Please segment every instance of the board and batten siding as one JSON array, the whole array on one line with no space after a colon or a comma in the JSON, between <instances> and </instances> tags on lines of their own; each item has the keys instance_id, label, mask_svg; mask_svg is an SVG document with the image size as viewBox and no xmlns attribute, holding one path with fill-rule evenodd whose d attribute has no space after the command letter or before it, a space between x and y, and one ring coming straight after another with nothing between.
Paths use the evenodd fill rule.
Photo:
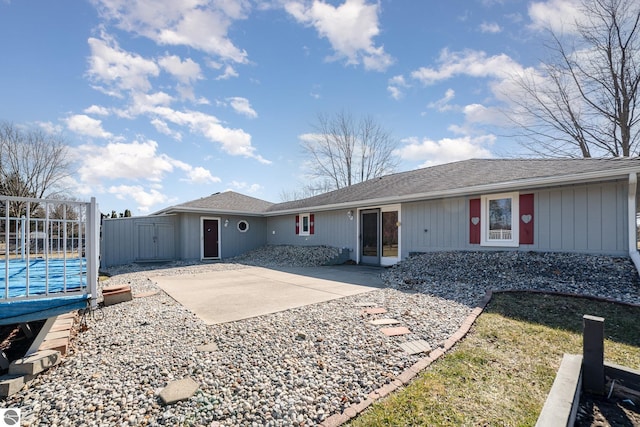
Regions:
<instances>
[{"instance_id":1,"label":"board and batten siding","mask_svg":"<svg viewBox=\"0 0 640 427\"><path fill-rule=\"evenodd\" d=\"M180 259L185 260L200 260L202 243L201 226L202 218L219 219L220 259L227 259L257 248L266 244L266 218L208 214L192 214L184 213L179 215L180 243L181 248ZM237 225L240 220L245 220L249 225L249 230L243 233L238 230ZM228 218L229 222L226 228L224 224Z\"/></svg>"},{"instance_id":2,"label":"board and batten siding","mask_svg":"<svg viewBox=\"0 0 640 427\"><path fill-rule=\"evenodd\" d=\"M469 215L468 198L451 198L401 204L402 214L401 228L402 238L401 257L405 258L412 252L424 252L469 249L469 241L468 228Z\"/></svg>"},{"instance_id":3,"label":"board and batten siding","mask_svg":"<svg viewBox=\"0 0 640 427\"><path fill-rule=\"evenodd\" d=\"M111 219L103 218L100 243L100 267L108 267L136 262L164 261L174 259L176 255L175 216L157 217L134 217Z\"/></svg>"},{"instance_id":4,"label":"board and batten siding","mask_svg":"<svg viewBox=\"0 0 640 427\"><path fill-rule=\"evenodd\" d=\"M324 245L339 248L348 248L350 252L350 258L355 260L357 245L357 218L355 212L351 221L347 215L347 210L337 210L333 211L309 212L314 214L314 235L296 235L295 221L297 215L287 215L267 218L267 245L284 245L317 246ZM301 214L308 213L300 211Z\"/></svg>"},{"instance_id":5,"label":"board and batten siding","mask_svg":"<svg viewBox=\"0 0 640 427\"><path fill-rule=\"evenodd\" d=\"M616 255L626 255L628 250L627 221L627 181L622 181L569 186L556 188L520 191L520 194L534 194L534 243L530 245L522 245L518 248L494 248L469 243L469 200L480 196L444 199L407 203L402 204L402 258L407 257L412 252L425 252L455 250L517 250L577 252Z\"/></svg>"},{"instance_id":6,"label":"board and batten siding","mask_svg":"<svg viewBox=\"0 0 640 427\"><path fill-rule=\"evenodd\" d=\"M249 251L265 245L266 243L266 226L267 222L266 218L235 216L222 216L220 227L221 250L220 257L225 259L237 256ZM250 227L245 233L238 230L238 222L242 220L246 221ZM229 224L225 228L224 223L226 219L229 219Z\"/></svg>"}]
</instances>

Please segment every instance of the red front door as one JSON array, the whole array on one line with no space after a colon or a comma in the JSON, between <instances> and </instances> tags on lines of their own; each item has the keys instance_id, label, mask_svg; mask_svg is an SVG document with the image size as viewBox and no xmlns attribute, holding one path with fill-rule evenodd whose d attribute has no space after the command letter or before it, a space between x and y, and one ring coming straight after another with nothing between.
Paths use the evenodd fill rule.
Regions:
<instances>
[{"instance_id":1,"label":"red front door","mask_svg":"<svg viewBox=\"0 0 640 427\"><path fill-rule=\"evenodd\" d=\"M203 258L219 258L219 240L218 231L219 221L216 219L203 219Z\"/></svg>"}]
</instances>

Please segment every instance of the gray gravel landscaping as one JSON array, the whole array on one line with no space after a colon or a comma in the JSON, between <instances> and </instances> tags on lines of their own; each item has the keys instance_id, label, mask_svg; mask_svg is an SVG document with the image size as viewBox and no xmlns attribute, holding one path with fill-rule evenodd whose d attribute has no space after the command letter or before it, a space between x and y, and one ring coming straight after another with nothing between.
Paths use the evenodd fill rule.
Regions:
<instances>
[{"instance_id":1,"label":"gray gravel landscaping","mask_svg":"<svg viewBox=\"0 0 640 427\"><path fill-rule=\"evenodd\" d=\"M20 407L26 424L46 426L179 425L237 425L311 426L363 399L372 391L389 382L421 357L407 355L397 345L405 340L424 339L435 348L454 333L488 289L537 289L580 293L640 304L638 278L629 259L598 256L504 252L454 252L412 256L394 268L384 269L383 277L389 288L227 324L208 326L163 292L104 308L86 318L88 329L77 336L71 354L63 364L36 378L29 388L2 402L4 407ZM134 294L159 290L148 276L200 272L213 269L242 269L244 264L282 266L282 252L275 258L263 250L230 263L190 264L177 263L145 270L133 265L110 270L113 275L104 285L130 284ZM156 395L171 381L191 376L201 387L191 399L164 407ZM383 317L396 318L413 332L409 335L388 338L367 320ZM285 247L278 250L298 253L289 261L313 259L320 265L326 256L317 254L325 249ZM371 304L388 309L385 315L362 315L363 304ZM195 349L204 344L213 344L207 352Z\"/></svg>"}]
</instances>

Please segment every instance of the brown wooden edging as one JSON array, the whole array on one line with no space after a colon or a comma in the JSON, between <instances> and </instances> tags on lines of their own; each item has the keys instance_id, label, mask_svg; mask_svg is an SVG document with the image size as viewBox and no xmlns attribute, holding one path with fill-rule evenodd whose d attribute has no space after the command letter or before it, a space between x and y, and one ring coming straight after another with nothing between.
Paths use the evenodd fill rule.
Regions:
<instances>
[{"instance_id":1,"label":"brown wooden edging","mask_svg":"<svg viewBox=\"0 0 640 427\"><path fill-rule=\"evenodd\" d=\"M623 302L610 298L599 297L577 294L536 290L508 290L488 290L483 299L472 311L463 322L460 328L439 347L429 353L429 355L420 359L400 374L394 380L371 392L364 401L349 406L340 414L335 414L320 423L320 427L337 427L354 418L375 402L402 387L407 385L422 371L445 354L459 341L466 336L473 324L483 311L491 300L494 293L524 293L541 294L588 299L597 301L613 303L634 307L640 307L640 305Z\"/></svg>"}]
</instances>

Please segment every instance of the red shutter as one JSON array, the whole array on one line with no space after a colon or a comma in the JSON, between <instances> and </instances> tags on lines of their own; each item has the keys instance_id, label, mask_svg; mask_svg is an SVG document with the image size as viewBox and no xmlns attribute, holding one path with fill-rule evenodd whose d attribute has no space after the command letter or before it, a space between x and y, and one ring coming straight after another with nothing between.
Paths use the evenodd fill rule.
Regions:
<instances>
[{"instance_id":1,"label":"red shutter","mask_svg":"<svg viewBox=\"0 0 640 427\"><path fill-rule=\"evenodd\" d=\"M480 244L481 236L481 226L480 222L481 214L481 199L470 199L469 204L470 219L469 220L469 244Z\"/></svg>"},{"instance_id":2,"label":"red shutter","mask_svg":"<svg viewBox=\"0 0 640 427\"><path fill-rule=\"evenodd\" d=\"M309 234L314 234L314 214L310 214L309 219Z\"/></svg>"},{"instance_id":3,"label":"red shutter","mask_svg":"<svg viewBox=\"0 0 640 427\"><path fill-rule=\"evenodd\" d=\"M299 215L296 215L295 218L295 234L298 235L299 235L300 228L300 224Z\"/></svg>"},{"instance_id":4,"label":"red shutter","mask_svg":"<svg viewBox=\"0 0 640 427\"><path fill-rule=\"evenodd\" d=\"M521 194L519 198L519 211L520 215L519 222L519 244L534 244L534 194Z\"/></svg>"}]
</instances>

